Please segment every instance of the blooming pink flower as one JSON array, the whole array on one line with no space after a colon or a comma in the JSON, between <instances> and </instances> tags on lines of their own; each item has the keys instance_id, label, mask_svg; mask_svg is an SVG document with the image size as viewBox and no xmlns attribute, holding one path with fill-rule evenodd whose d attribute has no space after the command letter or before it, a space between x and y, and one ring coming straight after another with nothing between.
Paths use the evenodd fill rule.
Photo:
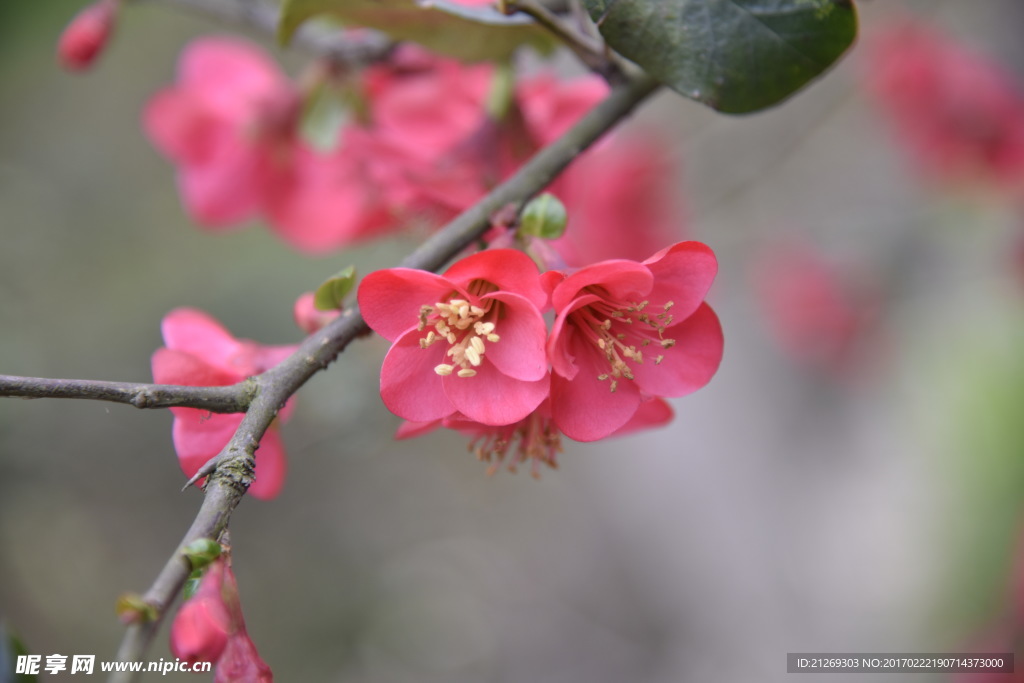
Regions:
<instances>
[{"instance_id":1,"label":"blooming pink flower","mask_svg":"<svg viewBox=\"0 0 1024 683\"><path fill-rule=\"evenodd\" d=\"M1019 85L1003 67L989 58L974 52L925 24L907 19L892 25L870 42L865 76L866 86L892 121L899 140L916 158L923 173L941 180L960 181L977 179L1005 189L1024 190L1024 102Z\"/></svg>"},{"instance_id":2,"label":"blooming pink flower","mask_svg":"<svg viewBox=\"0 0 1024 683\"><path fill-rule=\"evenodd\" d=\"M234 384L273 367L295 350L296 346L263 346L250 341L236 339L213 318L199 310L183 308L170 312L161 323L165 347L157 350L152 357L154 380L159 383L195 386L221 386ZM178 407L170 409L174 415L173 440L183 472L191 478L203 464L219 453L234 434L243 418L242 414L212 414L198 409ZM271 499L278 494L284 482L286 466L284 448L275 424L262 437L256 456L257 476L249 491L258 498ZM281 413L282 421L288 418L287 406Z\"/></svg>"},{"instance_id":3,"label":"blooming pink flower","mask_svg":"<svg viewBox=\"0 0 1024 683\"><path fill-rule=\"evenodd\" d=\"M459 412L473 420L490 425L507 425L523 419L548 395L547 363L544 350L546 327L540 311L548 304L536 265L520 251L501 249L477 253L455 263L442 275L404 268L375 271L362 280L358 293L359 308L370 327L394 343L384 361L381 376L381 395L388 409L410 421L424 422L440 419Z\"/></svg>"},{"instance_id":4,"label":"blooming pink flower","mask_svg":"<svg viewBox=\"0 0 1024 683\"><path fill-rule=\"evenodd\" d=\"M70 71L82 71L90 68L108 43L115 25L118 7L117 0L99 0L80 11L63 31L58 42L57 55L61 64Z\"/></svg>"},{"instance_id":5,"label":"blooming pink flower","mask_svg":"<svg viewBox=\"0 0 1024 683\"><path fill-rule=\"evenodd\" d=\"M190 663L202 661L215 663L214 683L272 683L273 678L270 668L260 657L246 629L241 607L236 579L226 560L220 557L207 568L194 595L181 606L171 627L170 646L175 656Z\"/></svg>"},{"instance_id":6,"label":"blooming pink flower","mask_svg":"<svg viewBox=\"0 0 1024 683\"><path fill-rule=\"evenodd\" d=\"M718 269L714 255L708 247L696 242L681 242L660 251L644 261L608 260L582 268L554 286L551 299L557 315L547 347L552 366L551 398L553 419L561 431L577 441L599 440L621 428L636 414L644 395L659 397L683 396L705 385L715 373L722 358L723 342L721 327L712 309L703 301Z\"/></svg>"},{"instance_id":7,"label":"blooming pink flower","mask_svg":"<svg viewBox=\"0 0 1024 683\"><path fill-rule=\"evenodd\" d=\"M529 464L532 476L539 478L542 464L557 470L557 455L562 452L561 433L552 417L550 400L545 400L528 416L514 424L494 426L473 421L458 413L432 422L405 422L399 428L395 438L403 439L417 437L441 427L456 430L473 438L468 448L481 461L491 463L486 473L491 476L504 465L511 472L516 472L519 465ZM619 436L669 423L673 416L672 408L663 399L650 398L643 400L631 419L611 436Z\"/></svg>"},{"instance_id":8,"label":"blooming pink flower","mask_svg":"<svg viewBox=\"0 0 1024 683\"><path fill-rule=\"evenodd\" d=\"M241 40L224 38L206 38L192 42L183 53L179 63L177 84L158 93L148 104L144 118L146 131L160 150L178 165L178 177L185 206L195 221L209 227L225 227L254 216L260 209L263 197L286 179L294 146L300 103L299 95L276 67L259 49Z\"/></svg>"}]
</instances>

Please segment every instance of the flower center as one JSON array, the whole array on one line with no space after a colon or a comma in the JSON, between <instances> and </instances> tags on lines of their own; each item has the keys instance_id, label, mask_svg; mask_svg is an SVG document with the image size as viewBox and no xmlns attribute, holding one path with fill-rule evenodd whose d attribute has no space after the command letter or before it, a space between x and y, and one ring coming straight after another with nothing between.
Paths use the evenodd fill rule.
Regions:
<instances>
[{"instance_id":1,"label":"flower center","mask_svg":"<svg viewBox=\"0 0 1024 683\"><path fill-rule=\"evenodd\" d=\"M643 364L646 350L653 345L659 350L668 350L676 344L676 340L665 337L665 330L673 323L673 317L669 312L674 305L673 300L654 307L646 300L639 302L621 302L606 298L583 307L573 313L577 327L604 355L609 367L608 372L599 374L598 379L602 381L609 380L610 391L615 392L621 379L634 380L634 374L630 363ZM658 365L664 360L664 354L653 356L654 365ZM662 309L652 314L651 309Z\"/></svg>"},{"instance_id":2,"label":"flower center","mask_svg":"<svg viewBox=\"0 0 1024 683\"><path fill-rule=\"evenodd\" d=\"M453 297L447 301L421 307L418 330L422 331L432 327L419 342L423 350L439 342L446 342L449 346L445 356L451 360L436 366L433 371L445 377L454 373L457 377L466 378L475 376L486 352L488 343L496 343L500 341L495 322L500 304L491 299L480 301L481 305L475 305L465 299ZM475 295L497 290L492 284L475 281L468 288Z\"/></svg>"}]
</instances>

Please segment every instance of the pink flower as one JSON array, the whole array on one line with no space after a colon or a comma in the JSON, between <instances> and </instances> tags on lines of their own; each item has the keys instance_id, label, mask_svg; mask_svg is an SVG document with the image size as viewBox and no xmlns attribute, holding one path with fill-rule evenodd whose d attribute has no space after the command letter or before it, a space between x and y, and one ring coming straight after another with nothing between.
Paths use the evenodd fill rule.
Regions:
<instances>
[{"instance_id":1,"label":"pink flower","mask_svg":"<svg viewBox=\"0 0 1024 683\"><path fill-rule=\"evenodd\" d=\"M513 424L497 426L475 422L458 413L440 420L422 423L404 422L395 436L400 439L417 437L441 427L456 430L473 438L468 448L481 461L490 463L486 474L492 475L504 465L510 472L516 472L519 465L529 465L532 477L539 478L542 464L557 470L556 456L562 452L561 433L553 421L550 400L545 400L528 416ZM661 426L669 422L673 416L672 408L663 399L652 398L643 400L631 419L611 436L620 436L644 429Z\"/></svg>"},{"instance_id":2,"label":"pink flower","mask_svg":"<svg viewBox=\"0 0 1024 683\"><path fill-rule=\"evenodd\" d=\"M790 245L769 250L760 256L755 268L753 285L770 332L782 349L797 360L841 375L854 368L858 349L877 319L878 301L872 293L854 285L848 274L808 245Z\"/></svg>"},{"instance_id":3,"label":"pink flower","mask_svg":"<svg viewBox=\"0 0 1024 683\"><path fill-rule=\"evenodd\" d=\"M981 180L1005 189L1024 190L1024 102L1019 85L1001 65L956 43L950 38L924 24L907 19L891 26L869 43L868 62L865 72L866 86L892 121L899 140L916 158L923 173L940 180L955 181Z\"/></svg>"},{"instance_id":4,"label":"pink flower","mask_svg":"<svg viewBox=\"0 0 1024 683\"><path fill-rule=\"evenodd\" d=\"M181 606L171 627L170 646L175 656L191 663L202 661L215 663L214 683L272 683L273 678L270 668L260 657L245 628L236 579L225 558L219 558L207 568L194 595Z\"/></svg>"},{"instance_id":5,"label":"pink flower","mask_svg":"<svg viewBox=\"0 0 1024 683\"><path fill-rule=\"evenodd\" d=\"M703 301L717 272L717 262L709 247L696 242L681 242L660 251L644 261L610 260L582 268L553 287L552 300L557 316L547 347L552 366L551 394L553 419L561 431L574 440L591 441L603 438L623 427L635 415L644 396L667 397L687 395L705 385L715 373L722 358L723 342L721 327L712 309Z\"/></svg>"},{"instance_id":6,"label":"pink flower","mask_svg":"<svg viewBox=\"0 0 1024 683\"><path fill-rule=\"evenodd\" d=\"M381 376L381 395L387 407L398 416L417 422L438 420L459 412L473 420L490 425L507 425L523 419L548 395L547 363L544 350L546 328L541 312L548 302L535 264L520 251L501 249L476 253L454 264L442 275L404 268L375 271L362 280L358 293L359 308L370 327L393 343L384 361Z\"/></svg>"},{"instance_id":7,"label":"pink flower","mask_svg":"<svg viewBox=\"0 0 1024 683\"><path fill-rule=\"evenodd\" d=\"M213 318L199 310L183 308L170 312L161 323L165 347L157 350L152 357L154 380L158 383L198 386L217 386L232 385L275 366L295 350L295 346L263 346L247 340L237 340ZM221 451L236 431L243 418L242 414L213 414L193 408L170 408L174 415L173 440L183 472L190 477L204 464ZM284 449L275 423L264 435L256 455L257 477L250 489L251 494L262 499L274 498L283 486L286 467ZM282 421L288 418L287 406L281 413Z\"/></svg>"},{"instance_id":8,"label":"pink flower","mask_svg":"<svg viewBox=\"0 0 1024 683\"><path fill-rule=\"evenodd\" d=\"M116 22L118 6L116 0L99 0L80 11L63 31L58 42L57 55L62 66L69 71L83 71L91 67L108 43Z\"/></svg>"}]
</instances>

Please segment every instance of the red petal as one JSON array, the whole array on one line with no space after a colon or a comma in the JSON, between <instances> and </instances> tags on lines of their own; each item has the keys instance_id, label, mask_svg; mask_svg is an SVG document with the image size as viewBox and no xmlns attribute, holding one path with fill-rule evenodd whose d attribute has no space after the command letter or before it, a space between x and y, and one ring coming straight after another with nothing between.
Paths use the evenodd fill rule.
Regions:
<instances>
[{"instance_id":1,"label":"red petal","mask_svg":"<svg viewBox=\"0 0 1024 683\"><path fill-rule=\"evenodd\" d=\"M647 298L659 305L672 301L674 305L671 312L677 320L688 316L700 306L712 284L717 272L717 260L711 249L702 243L691 241L677 243L660 251L644 262L648 266L655 277L655 283Z\"/></svg>"},{"instance_id":2,"label":"red petal","mask_svg":"<svg viewBox=\"0 0 1024 683\"><path fill-rule=\"evenodd\" d=\"M568 322L569 315L580 308L602 299L597 295L585 295L573 301L560 312L554 323L547 345L548 353L554 372L567 379L573 379L578 371L574 355L571 350L577 337L585 341L583 333L575 324ZM587 348L587 352L594 352L593 349Z\"/></svg>"},{"instance_id":3,"label":"red petal","mask_svg":"<svg viewBox=\"0 0 1024 683\"><path fill-rule=\"evenodd\" d=\"M608 436L625 425L636 412L640 403L640 393L634 381L620 378L615 392L610 392L610 380L599 380L597 375L608 372L607 364L603 363L603 357L596 358L585 349L578 349L578 341L575 349L579 370L574 380L567 380L557 375L552 376L551 406L555 423L564 434L577 441L594 441ZM593 362L600 359L601 363Z\"/></svg>"},{"instance_id":4,"label":"red petal","mask_svg":"<svg viewBox=\"0 0 1024 683\"><path fill-rule=\"evenodd\" d=\"M489 360L501 373L518 380L533 381L541 379L547 374L547 359L545 351L545 344L547 337L546 323L537 308L527 299L511 292L496 292L486 297L505 303L505 314L494 331L500 336L500 342L485 342L485 360Z\"/></svg>"},{"instance_id":5,"label":"red petal","mask_svg":"<svg viewBox=\"0 0 1024 683\"><path fill-rule=\"evenodd\" d=\"M386 356L381 371L381 396L388 409L398 416L411 421L422 422L440 419L454 412L455 408L446 397L442 385L442 377L435 372L434 368L445 361L441 345L435 345L426 350L419 347L421 333L413 329L397 339Z\"/></svg>"},{"instance_id":6,"label":"red petal","mask_svg":"<svg viewBox=\"0 0 1024 683\"><path fill-rule=\"evenodd\" d=\"M658 354L652 345L645 353L646 358L643 364L631 363L638 386L648 395L676 397L686 395L706 385L717 371L722 358L724 342L721 326L713 310L706 304L701 304L694 314L681 323L666 330L665 336L675 340L676 345L663 351L664 359L660 365L654 365L652 357Z\"/></svg>"},{"instance_id":7,"label":"red petal","mask_svg":"<svg viewBox=\"0 0 1024 683\"><path fill-rule=\"evenodd\" d=\"M663 426L669 423L675 416L674 411L668 402L660 398L649 398L641 401L640 405L633 417L622 427L610 436L624 436L645 429Z\"/></svg>"},{"instance_id":8,"label":"red petal","mask_svg":"<svg viewBox=\"0 0 1024 683\"><path fill-rule=\"evenodd\" d=\"M450 281L464 286L477 279L488 281L496 285L499 290L510 291L527 298L539 309L543 309L547 306L548 296L541 284L539 271L537 265L521 251L510 249L495 249L482 251L464 258L451 266L443 275Z\"/></svg>"},{"instance_id":9,"label":"red petal","mask_svg":"<svg viewBox=\"0 0 1024 683\"><path fill-rule=\"evenodd\" d=\"M569 276L554 289L552 301L556 311L561 311L588 286L599 286L606 290L608 299L623 301L639 301L645 298L654 283L654 278L651 272L645 265L625 260L609 260L586 267Z\"/></svg>"},{"instance_id":10,"label":"red petal","mask_svg":"<svg viewBox=\"0 0 1024 683\"><path fill-rule=\"evenodd\" d=\"M235 384L243 378L238 375L214 366L191 354L186 352L164 348L160 348L152 356L152 369L155 383L193 386L223 386Z\"/></svg>"},{"instance_id":11,"label":"red petal","mask_svg":"<svg viewBox=\"0 0 1024 683\"><path fill-rule=\"evenodd\" d=\"M193 476L204 464L221 451L235 433L245 415L239 414L213 414L195 409L180 409L175 411L175 416L172 432L173 441L183 473L188 477Z\"/></svg>"},{"instance_id":12,"label":"red petal","mask_svg":"<svg viewBox=\"0 0 1024 683\"><path fill-rule=\"evenodd\" d=\"M360 284L357 297L361 313L369 326L382 336L392 341L418 325L421 307L447 300L453 291L458 291L450 281L433 273L409 268L394 268L372 272ZM427 335L424 330L419 337Z\"/></svg>"},{"instance_id":13,"label":"red petal","mask_svg":"<svg viewBox=\"0 0 1024 683\"><path fill-rule=\"evenodd\" d=\"M269 500L275 498L280 492L284 484L287 468L286 455L276 421L265 433L255 454L255 480L248 489L250 494L262 500Z\"/></svg>"},{"instance_id":14,"label":"red petal","mask_svg":"<svg viewBox=\"0 0 1024 683\"><path fill-rule=\"evenodd\" d=\"M496 369L494 365L485 361L477 370L477 376L465 378L450 375L442 378L445 393L453 406L470 420L493 426L513 424L529 415L549 394L549 377L536 381L522 381L506 376Z\"/></svg>"},{"instance_id":15,"label":"red petal","mask_svg":"<svg viewBox=\"0 0 1024 683\"><path fill-rule=\"evenodd\" d=\"M232 360L239 351L241 344L215 319L201 310L189 308L179 308L170 312L163 318L161 329L166 346L171 349L187 352L226 371L234 371Z\"/></svg>"}]
</instances>

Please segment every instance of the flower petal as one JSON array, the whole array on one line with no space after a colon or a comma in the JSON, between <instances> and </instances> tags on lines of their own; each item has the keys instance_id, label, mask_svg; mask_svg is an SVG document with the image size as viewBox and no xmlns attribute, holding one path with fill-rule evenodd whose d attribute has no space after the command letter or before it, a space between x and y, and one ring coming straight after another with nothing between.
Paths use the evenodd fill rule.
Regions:
<instances>
[{"instance_id":1,"label":"flower petal","mask_svg":"<svg viewBox=\"0 0 1024 683\"><path fill-rule=\"evenodd\" d=\"M269 500L275 498L280 492L285 482L287 467L286 454L276 421L264 435L255 454L255 481L250 485L248 493L262 500Z\"/></svg>"},{"instance_id":2,"label":"flower petal","mask_svg":"<svg viewBox=\"0 0 1024 683\"><path fill-rule=\"evenodd\" d=\"M574 344L579 371L573 380L568 380L557 375L552 375L551 398L552 413L555 423L564 434L577 441L594 441L608 436L624 426L637 411L641 400L639 390L633 380L619 379L615 393L610 391L610 380L599 380L598 375L607 371L607 366L597 364L598 357L580 348L578 339Z\"/></svg>"},{"instance_id":3,"label":"flower petal","mask_svg":"<svg viewBox=\"0 0 1024 683\"><path fill-rule=\"evenodd\" d=\"M208 363L188 352L165 348L160 348L153 354L151 363L155 383L191 386L225 386L234 384L243 379L235 373L229 372Z\"/></svg>"},{"instance_id":4,"label":"flower petal","mask_svg":"<svg viewBox=\"0 0 1024 683\"><path fill-rule=\"evenodd\" d=\"M187 477L191 477L208 461L219 453L232 437L243 419L244 414L214 414L195 409L176 409L172 433L174 446L183 472Z\"/></svg>"},{"instance_id":5,"label":"flower petal","mask_svg":"<svg viewBox=\"0 0 1024 683\"><path fill-rule=\"evenodd\" d=\"M607 298L622 301L638 301L646 297L654 283L654 277L646 265L627 260L609 260L585 267L568 277L556 287L552 295L552 302L556 311L562 311L585 287L598 286L605 290Z\"/></svg>"},{"instance_id":6,"label":"flower petal","mask_svg":"<svg viewBox=\"0 0 1024 683\"><path fill-rule=\"evenodd\" d=\"M446 300L453 291L460 291L446 278L425 271L406 268L393 268L372 272L363 279L359 287L357 297L361 313L369 326L386 339L393 341L418 324L421 307Z\"/></svg>"},{"instance_id":7,"label":"flower petal","mask_svg":"<svg viewBox=\"0 0 1024 683\"><path fill-rule=\"evenodd\" d=\"M624 436L642 430L666 425L674 418L675 414L673 409L668 402L660 398L645 398L641 402L634 416L622 427L614 432L611 436Z\"/></svg>"},{"instance_id":8,"label":"flower petal","mask_svg":"<svg viewBox=\"0 0 1024 683\"><path fill-rule=\"evenodd\" d=\"M422 422L440 419L454 412L455 408L445 396L441 376L434 371L435 366L445 361L440 344L426 349L419 348L421 333L414 328L397 339L386 356L381 371L381 397L390 411L409 421Z\"/></svg>"},{"instance_id":9,"label":"flower petal","mask_svg":"<svg viewBox=\"0 0 1024 683\"><path fill-rule=\"evenodd\" d=\"M549 394L549 380L547 376L537 381L522 381L504 375L491 363L485 361L477 370L477 376L465 378L451 375L442 378L445 394L458 411L471 420L492 426L507 425L521 420L531 413Z\"/></svg>"},{"instance_id":10,"label":"flower petal","mask_svg":"<svg viewBox=\"0 0 1024 683\"><path fill-rule=\"evenodd\" d=\"M161 330L166 346L171 349L189 353L228 372L233 370L233 358L239 352L241 344L214 318L201 310L190 308L178 308L167 314L161 324Z\"/></svg>"},{"instance_id":11,"label":"flower petal","mask_svg":"<svg viewBox=\"0 0 1024 683\"><path fill-rule=\"evenodd\" d=\"M531 381L542 379L547 373L547 359L545 351L545 344L547 337L546 323L537 308L526 298L510 292L496 292L486 297L503 303L505 316L498 322L495 332L501 337L499 342L486 342L486 358L503 374L516 379Z\"/></svg>"},{"instance_id":12,"label":"flower petal","mask_svg":"<svg viewBox=\"0 0 1024 683\"><path fill-rule=\"evenodd\" d=\"M706 385L717 371L722 358L724 342L721 325L713 310L706 304L701 304L695 313L681 323L670 328L665 332L665 336L675 340L675 345L663 352L664 360L659 364L647 361L641 364L631 364L637 384L645 393L656 396L678 397L686 395Z\"/></svg>"},{"instance_id":13,"label":"flower petal","mask_svg":"<svg viewBox=\"0 0 1024 683\"><path fill-rule=\"evenodd\" d=\"M492 249L473 254L453 264L443 275L449 280L465 286L473 280L485 280L494 284L501 290L514 292L527 298L539 309L543 310L547 307L548 296L541 284L540 275L537 265L523 252L512 249Z\"/></svg>"},{"instance_id":14,"label":"flower petal","mask_svg":"<svg viewBox=\"0 0 1024 683\"><path fill-rule=\"evenodd\" d=\"M677 243L658 252L644 262L655 277L655 284L647 296L653 304L661 305L669 301L673 303L672 314L677 320L687 317L701 305L717 273L717 260L711 249L702 243L691 241Z\"/></svg>"}]
</instances>

